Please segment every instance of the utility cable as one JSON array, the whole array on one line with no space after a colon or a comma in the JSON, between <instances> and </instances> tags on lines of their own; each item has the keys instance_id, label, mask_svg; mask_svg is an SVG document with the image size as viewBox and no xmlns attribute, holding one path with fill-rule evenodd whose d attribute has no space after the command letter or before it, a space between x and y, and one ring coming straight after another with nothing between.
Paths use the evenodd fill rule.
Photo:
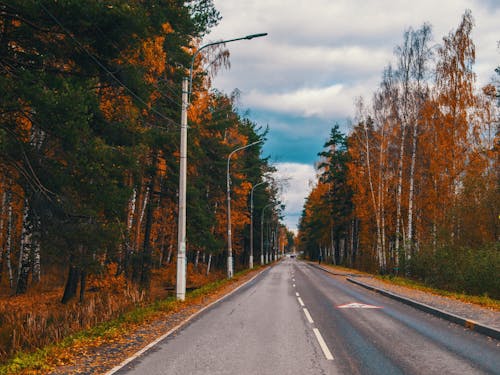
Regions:
<instances>
[{"instance_id":1,"label":"utility cable","mask_svg":"<svg viewBox=\"0 0 500 375\"><path fill-rule=\"evenodd\" d=\"M139 96L131 89L122 82L105 66L81 44L63 24L42 4L40 3L41 8L45 11L52 20L61 27L61 28L92 60L96 64L103 70L115 81L121 86L142 104L148 108L149 104ZM150 110L171 124L177 126L181 126L172 119L166 116L162 113L152 107L151 106Z\"/></svg>"}]
</instances>

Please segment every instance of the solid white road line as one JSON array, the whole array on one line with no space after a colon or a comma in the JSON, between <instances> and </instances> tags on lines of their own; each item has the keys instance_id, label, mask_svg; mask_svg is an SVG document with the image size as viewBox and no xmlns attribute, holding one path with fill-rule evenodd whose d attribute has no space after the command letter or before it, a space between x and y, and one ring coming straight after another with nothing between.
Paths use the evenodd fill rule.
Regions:
<instances>
[{"instance_id":1,"label":"solid white road line","mask_svg":"<svg viewBox=\"0 0 500 375\"><path fill-rule=\"evenodd\" d=\"M299 297L297 297L299 303L303 308L305 306L301 298Z\"/></svg>"},{"instance_id":2,"label":"solid white road line","mask_svg":"<svg viewBox=\"0 0 500 375\"><path fill-rule=\"evenodd\" d=\"M105 373L105 375L110 375L114 374L135 359L139 357L146 352L151 348L178 330L194 318L200 314L204 311L215 305L236 292L243 287L248 284L269 268L266 268L254 276L249 280L245 282L225 295L221 297L215 301L197 311L193 314L184 320L172 329L152 342L147 345L143 348L128 358L123 361L118 365L112 368L112 369Z\"/></svg>"},{"instance_id":3,"label":"solid white road line","mask_svg":"<svg viewBox=\"0 0 500 375\"><path fill-rule=\"evenodd\" d=\"M304 313L307 319L310 324L312 324L315 322L312 319L312 318L307 308L303 308Z\"/></svg>"},{"instance_id":4,"label":"solid white road line","mask_svg":"<svg viewBox=\"0 0 500 375\"><path fill-rule=\"evenodd\" d=\"M328 347L325 342L320 332L317 328L313 328L313 330L320 346L327 360L333 360L334 358Z\"/></svg>"}]
</instances>

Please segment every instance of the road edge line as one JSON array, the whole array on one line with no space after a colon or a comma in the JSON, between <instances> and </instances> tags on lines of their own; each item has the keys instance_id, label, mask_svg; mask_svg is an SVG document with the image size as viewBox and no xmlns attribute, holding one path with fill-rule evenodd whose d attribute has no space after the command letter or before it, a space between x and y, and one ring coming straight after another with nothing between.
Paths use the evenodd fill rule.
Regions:
<instances>
[{"instance_id":1,"label":"road edge line","mask_svg":"<svg viewBox=\"0 0 500 375\"><path fill-rule=\"evenodd\" d=\"M403 297L383 289L377 288L346 276L346 280L354 284L383 295L430 314L449 321L462 326L471 330L498 340L500 340L500 331L496 329L469 319L456 315L409 298Z\"/></svg>"},{"instance_id":2,"label":"road edge line","mask_svg":"<svg viewBox=\"0 0 500 375\"><path fill-rule=\"evenodd\" d=\"M229 292L229 293L221 297L215 301L205 306L188 317L176 326L141 349L126 359L116 366L104 373L104 375L110 375L114 374L121 369L131 362L145 353L150 349L181 328L188 323L194 318L209 308L220 302L226 298L230 296L243 287L252 281L260 275L274 266L274 265L265 269L261 271L254 276L250 279Z\"/></svg>"}]
</instances>

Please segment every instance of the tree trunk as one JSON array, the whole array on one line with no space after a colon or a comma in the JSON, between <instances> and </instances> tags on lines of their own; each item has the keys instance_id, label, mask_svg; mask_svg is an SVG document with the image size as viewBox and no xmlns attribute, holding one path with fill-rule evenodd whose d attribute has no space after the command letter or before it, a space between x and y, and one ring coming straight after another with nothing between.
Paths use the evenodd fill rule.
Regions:
<instances>
[{"instance_id":1,"label":"tree trunk","mask_svg":"<svg viewBox=\"0 0 500 375\"><path fill-rule=\"evenodd\" d=\"M33 229L32 244L31 248L32 252L31 251L32 271L32 283L39 283L41 278L41 255L40 251L41 247L40 248L41 232L41 222L40 217L36 214L34 214L32 219L33 221Z\"/></svg>"},{"instance_id":2,"label":"tree trunk","mask_svg":"<svg viewBox=\"0 0 500 375\"><path fill-rule=\"evenodd\" d=\"M407 231L407 235L405 243L405 248L406 260L408 264L411 258L413 235L413 219L414 187L414 177L416 158L417 143L418 127L418 121L415 121L413 129L412 149L410 170L409 183L408 215Z\"/></svg>"},{"instance_id":3,"label":"tree trunk","mask_svg":"<svg viewBox=\"0 0 500 375\"><path fill-rule=\"evenodd\" d=\"M400 246L401 232L400 234L401 228L402 195L403 175L403 169L404 147L405 140L406 126L401 124L401 138L399 158L397 175L398 177L397 187L396 204L396 216L395 247L395 251L399 257Z\"/></svg>"},{"instance_id":4,"label":"tree trunk","mask_svg":"<svg viewBox=\"0 0 500 375\"><path fill-rule=\"evenodd\" d=\"M3 231L5 219L6 211L8 210L7 205L8 204L7 197L7 190L4 190L3 194L2 195L2 199L0 213L0 284L1 282L3 273L5 254L5 241L2 241L3 237Z\"/></svg>"},{"instance_id":5,"label":"tree trunk","mask_svg":"<svg viewBox=\"0 0 500 375\"><path fill-rule=\"evenodd\" d=\"M367 160L368 180L369 178L370 193L372 201L373 208L375 212L376 220L376 231L377 235L376 246L376 251L378 262L379 271L383 273L386 268L386 262L385 255L382 250L381 237L381 226L380 213L375 196L374 186L373 181L371 167L370 153L369 138L368 128L366 124L364 124L365 140L365 151Z\"/></svg>"},{"instance_id":6,"label":"tree trunk","mask_svg":"<svg viewBox=\"0 0 500 375\"><path fill-rule=\"evenodd\" d=\"M212 254L210 252L208 259L207 269L206 274L208 276L210 272L212 258Z\"/></svg>"},{"instance_id":7,"label":"tree trunk","mask_svg":"<svg viewBox=\"0 0 500 375\"><path fill-rule=\"evenodd\" d=\"M65 304L75 297L77 292L78 284L81 274L81 272L79 268L73 265L70 260L70 264L66 283L65 288L61 302Z\"/></svg>"},{"instance_id":8,"label":"tree trunk","mask_svg":"<svg viewBox=\"0 0 500 375\"><path fill-rule=\"evenodd\" d=\"M9 278L9 285L12 290L13 287L13 273L11 261L12 234L13 225L12 202L12 198L11 200L12 194L9 189L8 198L8 202L7 225L6 242L5 255L4 255L7 267Z\"/></svg>"},{"instance_id":9,"label":"tree trunk","mask_svg":"<svg viewBox=\"0 0 500 375\"><path fill-rule=\"evenodd\" d=\"M127 223L126 230L124 235L123 250L121 256L120 263L117 272L117 276L124 272L126 277L130 277L129 270L130 262L132 255L133 251L132 242L132 232L134 217L136 209L137 201L137 190L134 186L128 205L127 218Z\"/></svg>"},{"instance_id":10,"label":"tree trunk","mask_svg":"<svg viewBox=\"0 0 500 375\"><path fill-rule=\"evenodd\" d=\"M200 251L198 250L197 249L196 253L194 265L194 268L195 272L198 272L198 268L199 258Z\"/></svg>"},{"instance_id":11,"label":"tree trunk","mask_svg":"<svg viewBox=\"0 0 500 375\"><path fill-rule=\"evenodd\" d=\"M146 202L147 208L145 228L144 242L141 265L141 270L140 289L149 293L151 281L152 255L152 247L150 242L153 220L153 193L155 185L157 162L157 157L156 152L154 152L152 164L152 171L148 188L145 196L150 196L150 199Z\"/></svg>"},{"instance_id":12,"label":"tree trunk","mask_svg":"<svg viewBox=\"0 0 500 375\"><path fill-rule=\"evenodd\" d=\"M173 247L173 245L171 241L170 240L169 248L167 256L167 260L166 262L168 266L171 262Z\"/></svg>"},{"instance_id":13,"label":"tree trunk","mask_svg":"<svg viewBox=\"0 0 500 375\"><path fill-rule=\"evenodd\" d=\"M30 262L30 258L32 243L32 235L33 229L29 219L29 206L28 201L26 198L25 200L21 238L21 242L19 256L19 260L18 273L16 287L16 295L23 294L27 292L29 274L31 266Z\"/></svg>"}]
</instances>

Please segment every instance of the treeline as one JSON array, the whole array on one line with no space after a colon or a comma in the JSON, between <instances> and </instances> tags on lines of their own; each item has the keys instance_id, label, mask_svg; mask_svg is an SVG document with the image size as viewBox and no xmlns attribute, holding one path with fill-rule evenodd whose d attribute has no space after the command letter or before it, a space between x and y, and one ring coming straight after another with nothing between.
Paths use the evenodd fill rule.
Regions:
<instances>
[{"instance_id":1,"label":"treeline","mask_svg":"<svg viewBox=\"0 0 500 375\"><path fill-rule=\"evenodd\" d=\"M221 19L211 0L175 1L86 1L74 0L56 1L15 0L0 3L0 289L3 294L24 294L33 286L64 272L65 286L62 301L67 302L76 297L84 299L88 277L113 272L148 292L153 268L174 267L177 248L177 225L181 84L201 39ZM265 141L267 129L263 129L238 114L234 97L210 90L210 73L203 66L217 68L228 64L228 50L221 49L199 56L195 62L189 118L187 215L188 261L196 265L204 259L207 271L225 268L226 230L226 158L235 148L257 141ZM249 195L252 185L261 181L272 168L262 154L262 143L234 155L231 162L233 235L236 268L241 269L248 264L249 240ZM270 180L254 192L255 222L259 220L262 207L275 200L277 189ZM255 244L260 242L260 229L255 225Z\"/></svg>"},{"instance_id":2,"label":"treeline","mask_svg":"<svg viewBox=\"0 0 500 375\"><path fill-rule=\"evenodd\" d=\"M385 68L381 83L368 106L360 99L357 104L357 119L349 135L342 134L337 126L333 128L318 165L318 182L307 199L299 226L299 246L312 260L321 256L326 260L375 272L409 275L441 287L499 297L500 251L500 164L500 134L499 111L500 67L496 68L497 77L488 85L478 90L472 68L475 60L475 48L471 36L473 21L471 13L466 11L457 29L444 37L440 45L433 45L430 26L426 24L416 30L410 28L404 33L402 44L395 49L396 64Z\"/></svg>"}]
</instances>

